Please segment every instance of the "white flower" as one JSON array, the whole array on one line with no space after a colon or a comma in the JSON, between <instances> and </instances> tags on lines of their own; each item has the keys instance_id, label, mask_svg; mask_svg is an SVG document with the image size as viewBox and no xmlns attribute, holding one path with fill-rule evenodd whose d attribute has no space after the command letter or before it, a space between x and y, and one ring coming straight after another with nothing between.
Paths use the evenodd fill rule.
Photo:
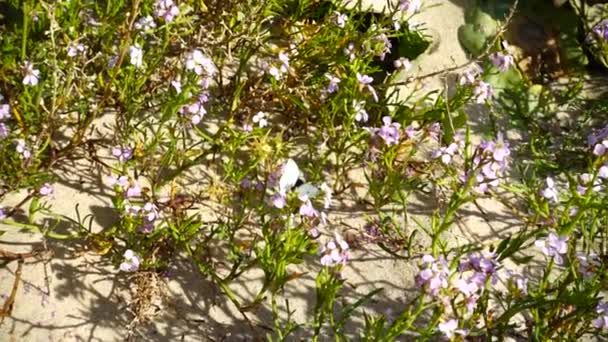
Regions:
<instances>
[{"instance_id":1,"label":"white flower","mask_svg":"<svg viewBox=\"0 0 608 342\"><path fill-rule=\"evenodd\" d=\"M355 112L355 120L358 122L367 122L369 118L368 114L364 108L365 104L365 101L359 101L353 100L353 108Z\"/></svg>"},{"instance_id":2,"label":"white flower","mask_svg":"<svg viewBox=\"0 0 608 342\"><path fill-rule=\"evenodd\" d=\"M121 271L128 272L136 272L139 268L140 264L140 260L139 259L132 250L129 249L125 251L124 255L125 261L121 263L119 267Z\"/></svg>"},{"instance_id":3,"label":"white flower","mask_svg":"<svg viewBox=\"0 0 608 342\"><path fill-rule=\"evenodd\" d=\"M348 20L348 16L346 16L346 15L336 11L335 13L334 11L334 22L338 27L343 28L345 27L345 25Z\"/></svg>"},{"instance_id":4,"label":"white flower","mask_svg":"<svg viewBox=\"0 0 608 342\"><path fill-rule=\"evenodd\" d=\"M267 118L266 120L267 114L261 111L259 112L253 116L252 120L255 124L256 122L260 128L266 127L268 124Z\"/></svg>"},{"instance_id":5,"label":"white flower","mask_svg":"<svg viewBox=\"0 0 608 342\"><path fill-rule=\"evenodd\" d=\"M26 85L34 86L38 84L39 78L39 74L40 74L39 70L33 68L33 64L31 62L27 61L25 61L23 69L24 73L23 84Z\"/></svg>"},{"instance_id":6,"label":"white flower","mask_svg":"<svg viewBox=\"0 0 608 342\"><path fill-rule=\"evenodd\" d=\"M208 76L213 76L217 72L217 68L211 59L203 54L200 50L194 49L188 56L186 62L186 70L193 70L197 75L201 75L205 74Z\"/></svg>"},{"instance_id":7,"label":"white flower","mask_svg":"<svg viewBox=\"0 0 608 342\"><path fill-rule=\"evenodd\" d=\"M399 69L403 69L407 71L411 69L412 67L411 61L407 58L401 57L400 58L394 61L394 64L395 68Z\"/></svg>"},{"instance_id":8,"label":"white flower","mask_svg":"<svg viewBox=\"0 0 608 342\"><path fill-rule=\"evenodd\" d=\"M163 18L167 22L171 22L180 12L179 7L175 6L173 0L159 0L154 4L155 10L155 15Z\"/></svg>"},{"instance_id":9,"label":"white flower","mask_svg":"<svg viewBox=\"0 0 608 342\"><path fill-rule=\"evenodd\" d=\"M142 67L143 63L143 51L139 46L135 45L129 47L130 63L136 67L138 68Z\"/></svg>"},{"instance_id":10,"label":"white flower","mask_svg":"<svg viewBox=\"0 0 608 342\"><path fill-rule=\"evenodd\" d=\"M86 48L84 45L79 43L80 44L71 43L68 47L67 56L70 57L74 57L78 55L80 53L84 53L84 52Z\"/></svg>"},{"instance_id":11,"label":"white flower","mask_svg":"<svg viewBox=\"0 0 608 342\"><path fill-rule=\"evenodd\" d=\"M558 202L558 191L556 190L554 181L551 177L547 177L546 180L546 185L548 186L541 191L541 195L545 198L554 202Z\"/></svg>"}]
</instances>

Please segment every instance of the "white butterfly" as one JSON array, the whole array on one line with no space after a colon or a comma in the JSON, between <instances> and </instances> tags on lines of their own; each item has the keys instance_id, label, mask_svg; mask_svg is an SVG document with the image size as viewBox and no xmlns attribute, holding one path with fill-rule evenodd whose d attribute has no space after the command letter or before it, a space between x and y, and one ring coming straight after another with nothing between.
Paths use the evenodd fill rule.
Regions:
<instances>
[{"instance_id":1,"label":"white butterfly","mask_svg":"<svg viewBox=\"0 0 608 342\"><path fill-rule=\"evenodd\" d=\"M293 159L288 159L284 165L281 176L279 180L279 192L282 194L286 194L286 192L294 188L298 182L299 179L303 179L303 175L301 171ZM305 196L309 198L316 196L319 192L319 189L310 183L304 183L306 184L299 185L296 190L299 197Z\"/></svg>"},{"instance_id":2,"label":"white butterfly","mask_svg":"<svg viewBox=\"0 0 608 342\"><path fill-rule=\"evenodd\" d=\"M301 175L301 171L297 165L292 159L288 159L282 168L282 172L281 176L279 180L279 190L281 194L284 194L295 186L297 182Z\"/></svg>"}]
</instances>

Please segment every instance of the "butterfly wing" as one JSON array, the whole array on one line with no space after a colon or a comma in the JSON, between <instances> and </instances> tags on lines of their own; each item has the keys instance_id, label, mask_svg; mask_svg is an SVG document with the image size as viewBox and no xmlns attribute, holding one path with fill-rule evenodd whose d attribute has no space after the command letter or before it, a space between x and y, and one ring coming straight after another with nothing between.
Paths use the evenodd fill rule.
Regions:
<instances>
[{"instance_id":1,"label":"butterfly wing","mask_svg":"<svg viewBox=\"0 0 608 342\"><path fill-rule=\"evenodd\" d=\"M280 192L284 194L295 186L300 176L301 172L299 168L296 163L292 159L288 159L284 165L282 174L279 180L279 188Z\"/></svg>"}]
</instances>

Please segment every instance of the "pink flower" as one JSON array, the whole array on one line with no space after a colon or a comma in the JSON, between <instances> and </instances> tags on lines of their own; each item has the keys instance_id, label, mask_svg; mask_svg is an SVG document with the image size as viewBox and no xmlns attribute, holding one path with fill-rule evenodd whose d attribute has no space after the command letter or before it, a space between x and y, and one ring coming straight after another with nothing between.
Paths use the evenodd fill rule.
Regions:
<instances>
[{"instance_id":1,"label":"pink flower","mask_svg":"<svg viewBox=\"0 0 608 342\"><path fill-rule=\"evenodd\" d=\"M311 202L307 197L308 196L303 196L303 199L301 199L304 203L300 206L299 213L302 216L313 218L311 217L317 217L319 214L315 208L313 206Z\"/></svg>"},{"instance_id":2,"label":"pink flower","mask_svg":"<svg viewBox=\"0 0 608 342\"><path fill-rule=\"evenodd\" d=\"M347 243L338 233L334 233L334 239L329 241L326 245L321 247L319 251L319 254L323 255L321 259L321 264L324 266L333 267L339 265L345 265L349 257L348 251L349 247Z\"/></svg>"},{"instance_id":3,"label":"pink flower","mask_svg":"<svg viewBox=\"0 0 608 342\"><path fill-rule=\"evenodd\" d=\"M137 181L134 181L132 185L126 190L125 195L127 198L136 197L141 195L141 189Z\"/></svg>"},{"instance_id":4,"label":"pink flower","mask_svg":"<svg viewBox=\"0 0 608 342\"><path fill-rule=\"evenodd\" d=\"M127 147L123 148L120 146L116 146L112 148L112 155L116 157L120 162L124 162L131 159L133 155L133 148L127 146Z\"/></svg>"},{"instance_id":5,"label":"pink flower","mask_svg":"<svg viewBox=\"0 0 608 342\"><path fill-rule=\"evenodd\" d=\"M271 202L273 206L279 209L282 209L286 204L286 199L285 195L281 193L277 193L271 197Z\"/></svg>"},{"instance_id":6,"label":"pink flower","mask_svg":"<svg viewBox=\"0 0 608 342\"><path fill-rule=\"evenodd\" d=\"M53 195L54 191L52 186L48 183L44 183L42 187L39 190L39 194L43 196L49 196Z\"/></svg>"}]
</instances>

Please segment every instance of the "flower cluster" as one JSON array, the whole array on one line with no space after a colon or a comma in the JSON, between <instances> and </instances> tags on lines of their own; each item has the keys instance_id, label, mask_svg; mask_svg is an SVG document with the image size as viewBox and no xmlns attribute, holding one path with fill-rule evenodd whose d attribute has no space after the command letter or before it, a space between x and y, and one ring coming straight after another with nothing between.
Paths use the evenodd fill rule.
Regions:
<instances>
[{"instance_id":1,"label":"flower cluster","mask_svg":"<svg viewBox=\"0 0 608 342\"><path fill-rule=\"evenodd\" d=\"M434 159L440 158L442 162L446 165L450 164L454 157L459 154L464 147L465 143L462 134L459 133L454 135L454 141L450 145L446 146L439 147L438 149L434 150L431 157Z\"/></svg>"},{"instance_id":2,"label":"flower cluster","mask_svg":"<svg viewBox=\"0 0 608 342\"><path fill-rule=\"evenodd\" d=\"M476 173L475 178L474 189L480 193L485 193L489 190L498 186L501 178L506 172L508 168L510 152L509 143L503 139L503 135L499 133L496 141L483 141L481 142L473 159L473 166ZM469 175L463 179L468 180Z\"/></svg>"},{"instance_id":3,"label":"flower cluster","mask_svg":"<svg viewBox=\"0 0 608 342\"><path fill-rule=\"evenodd\" d=\"M206 114L207 112L205 108L204 109L204 104L209 100L207 95L204 91L197 99L196 101L188 105L184 105L179 109L179 113L183 116L188 117L192 125L198 125Z\"/></svg>"},{"instance_id":4,"label":"flower cluster","mask_svg":"<svg viewBox=\"0 0 608 342\"><path fill-rule=\"evenodd\" d=\"M111 151L113 156L117 158L120 162L124 162L130 160L133 156L133 148L129 146L125 147L118 146L114 146Z\"/></svg>"},{"instance_id":5,"label":"flower cluster","mask_svg":"<svg viewBox=\"0 0 608 342\"><path fill-rule=\"evenodd\" d=\"M480 294L484 289L489 278L493 285L497 282L496 272L499 265L495 258L495 253L473 253L468 255L467 259L461 261L459 267L460 277L456 282L456 287L465 297L466 306L469 313L473 312L476 306ZM465 272L470 274L469 276L465 276Z\"/></svg>"},{"instance_id":6,"label":"flower cluster","mask_svg":"<svg viewBox=\"0 0 608 342\"><path fill-rule=\"evenodd\" d=\"M603 40L604 41L608 41L608 20L603 20L597 24L593 27L592 31L595 36L596 37ZM591 39L591 34L590 37Z\"/></svg>"},{"instance_id":7,"label":"flower cluster","mask_svg":"<svg viewBox=\"0 0 608 342\"><path fill-rule=\"evenodd\" d=\"M279 64L275 65L265 62L263 64L263 69L271 76L278 81L282 79L290 70L290 66L289 62L290 60L288 55L282 52L281 51L278 55Z\"/></svg>"},{"instance_id":8,"label":"flower cluster","mask_svg":"<svg viewBox=\"0 0 608 342\"><path fill-rule=\"evenodd\" d=\"M179 8L175 5L173 0L158 0L154 5L154 14L158 17L163 19L167 22L171 22L180 12Z\"/></svg>"},{"instance_id":9,"label":"flower cluster","mask_svg":"<svg viewBox=\"0 0 608 342\"><path fill-rule=\"evenodd\" d=\"M495 53L490 55L490 59L493 65L497 67L501 72L505 72L506 71L513 65L514 65L514 57L511 55L507 53L507 54L501 52L497 52Z\"/></svg>"},{"instance_id":10,"label":"flower cluster","mask_svg":"<svg viewBox=\"0 0 608 342\"><path fill-rule=\"evenodd\" d=\"M583 279L588 280L592 278L597 272L601 268L601 263L600 259L598 255L594 253L586 254L581 252L577 252L578 268L579 273L582 275Z\"/></svg>"},{"instance_id":11,"label":"flower cluster","mask_svg":"<svg viewBox=\"0 0 608 342\"><path fill-rule=\"evenodd\" d=\"M448 280L451 273L449 266L446 260L442 255L439 259L437 259L430 255L424 255L422 258L421 270L416 277L416 285L426 290L431 295L436 297L441 289L447 289L449 284Z\"/></svg>"},{"instance_id":12,"label":"flower cluster","mask_svg":"<svg viewBox=\"0 0 608 342\"><path fill-rule=\"evenodd\" d=\"M348 252L349 246L348 244L338 233L334 233L334 238L321 247L319 251L319 255L322 255L321 260L321 264L324 266L333 267L339 265L345 265L350 256Z\"/></svg>"},{"instance_id":13,"label":"flower cluster","mask_svg":"<svg viewBox=\"0 0 608 342\"><path fill-rule=\"evenodd\" d=\"M543 240L539 240L535 241L535 245L542 250L543 253L547 256L553 258L558 265L563 264L563 255L567 254L568 248L568 243L567 245L568 237L566 236L559 236L554 232L550 232L547 238Z\"/></svg>"},{"instance_id":14,"label":"flower cluster","mask_svg":"<svg viewBox=\"0 0 608 342\"><path fill-rule=\"evenodd\" d=\"M150 233L154 230L154 226L155 222L160 216L158 208L155 204L151 202L147 202L141 207L137 205L132 205L127 202L124 206L124 214L130 217L134 218L143 219L143 222L139 228L139 231L146 234Z\"/></svg>"},{"instance_id":15,"label":"flower cluster","mask_svg":"<svg viewBox=\"0 0 608 342\"><path fill-rule=\"evenodd\" d=\"M30 150L25 141L26 140L21 139L17 139L16 142L16 150L20 155L22 159L29 159L32 155Z\"/></svg>"},{"instance_id":16,"label":"flower cluster","mask_svg":"<svg viewBox=\"0 0 608 342\"><path fill-rule=\"evenodd\" d=\"M384 116L383 121L384 125L378 128L374 128L373 131L374 136L377 136L381 138L387 146L394 145L398 144L400 140L401 135L400 134L400 124L396 122L392 122L392 118L388 116Z\"/></svg>"},{"instance_id":17,"label":"flower cluster","mask_svg":"<svg viewBox=\"0 0 608 342\"><path fill-rule=\"evenodd\" d=\"M7 138L10 132L8 125L7 125L2 121L9 119L11 115L10 114L10 106L11 105L2 103L4 99L4 98L0 93L0 138Z\"/></svg>"},{"instance_id":18,"label":"flower cluster","mask_svg":"<svg viewBox=\"0 0 608 342\"><path fill-rule=\"evenodd\" d=\"M211 77L216 74L217 68L211 58L205 55L199 50L195 49L187 55L185 64L186 70L193 71L200 76ZM202 82L208 83L204 79Z\"/></svg>"},{"instance_id":19,"label":"flower cluster","mask_svg":"<svg viewBox=\"0 0 608 342\"><path fill-rule=\"evenodd\" d=\"M111 175L107 177L107 185L117 188L118 191L124 192L124 196L127 198L137 197L141 195L141 187L137 181L130 181L128 176L119 176Z\"/></svg>"}]
</instances>

